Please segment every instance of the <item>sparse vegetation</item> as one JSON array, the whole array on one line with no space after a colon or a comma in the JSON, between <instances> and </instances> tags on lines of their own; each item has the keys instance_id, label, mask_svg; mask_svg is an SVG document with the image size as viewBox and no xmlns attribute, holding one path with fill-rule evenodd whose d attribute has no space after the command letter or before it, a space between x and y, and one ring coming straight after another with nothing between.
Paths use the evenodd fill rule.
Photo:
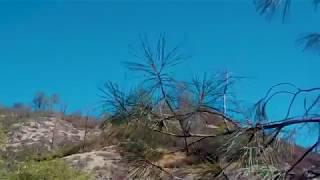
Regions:
<instances>
[{"instance_id":1,"label":"sparse vegetation","mask_svg":"<svg viewBox=\"0 0 320 180\"><path fill-rule=\"evenodd\" d=\"M129 91L121 89L117 83L108 81L99 88L102 117L90 116L89 111L83 112L68 113L58 94L49 95L41 91L34 96L30 105L20 102L14 103L12 107L0 107L0 178L12 180L81 180L114 178L119 179L181 179L185 178L200 179L307 179L320 177L318 170L320 159L320 87L305 89L290 83L280 83L273 86L251 107L244 107L237 98L234 88L242 78L225 72L210 75L206 74L189 79L180 80L173 74L175 68L187 58L180 45L171 47L165 35L161 34L158 39L152 41L146 35L141 37L135 53L136 60L124 62L125 67L131 72L141 75L139 84ZM272 16L279 8L283 7L282 16L285 19L290 7L291 0L255 0L256 10L262 15ZM297 130L307 128L318 129L318 138L310 147L302 148L295 144ZM289 97L288 107L283 110L283 117L278 119L270 118L269 109L273 101L281 95ZM305 44L304 49L319 50L320 33L313 33L300 38ZM293 112L293 105L301 103L302 111ZM313 3L318 6L319 1Z\"/></svg>"},{"instance_id":2,"label":"sparse vegetation","mask_svg":"<svg viewBox=\"0 0 320 180\"><path fill-rule=\"evenodd\" d=\"M126 129L119 134L126 138L119 140L125 142L123 148L141 157L133 160L140 164L137 171L134 175L143 178L152 174L149 170L155 168L166 174L171 174L159 167L155 161L144 153L153 148L162 146L166 149L173 149L177 152L185 152L187 158L195 155L198 160L193 162L200 162L213 165L215 174L210 177L225 177L225 170L230 164L237 163L242 175L248 177L253 176L261 178L287 178L304 158L299 158L288 170L284 163L292 160L288 150L292 145L278 134L285 134L292 125L309 124L319 123L317 116L309 115L310 111L317 110L315 106L318 102L318 98L308 100L314 103L305 106L305 113L300 116L291 117L291 106L301 94L318 92L320 88L302 89L288 83L280 83L269 89L265 97L255 104L252 112L252 116L245 120L241 118L240 114L226 113L225 97L230 95L233 86L238 78L231 76L221 75L194 79L190 82L176 80L169 71L185 57L181 53L179 47L169 48L165 38L162 34L153 46L147 38L142 38L140 46L142 54L138 55L140 62L126 62L127 67L135 72L142 73L144 78L139 88L144 90L133 91L129 93L123 91L114 83L109 82L101 89L104 106L113 113L104 123L104 127L113 126L117 124L125 124ZM285 119L269 121L267 107L271 100L279 94L286 94L291 95L290 106L285 112ZM228 106L230 112L236 112L240 105L234 98ZM164 143L151 135L155 133L172 140L173 144ZM274 90L284 86L292 86L296 91ZM169 152L161 152L159 160ZM310 153L314 149L305 151ZM142 127L143 133L139 133ZM149 137L153 138L149 142ZM221 169L217 173L216 169Z\"/></svg>"},{"instance_id":3,"label":"sparse vegetation","mask_svg":"<svg viewBox=\"0 0 320 180\"><path fill-rule=\"evenodd\" d=\"M189 82L183 82L173 78L166 68L173 68L184 56L178 53L178 47L166 51L167 45L165 37L161 35L154 50L147 40L143 39L141 43L144 63L125 62L129 69L143 73L145 78L139 87L129 93L121 90L116 83L108 82L100 90L103 104L104 120L99 122L97 118L88 115L84 116L80 113L66 114L59 112L54 112L54 107L59 101L58 95L47 99L44 93L39 93L34 100L34 111L23 103L17 103L11 108L2 108L0 120L4 125L0 130L0 142L5 143L6 134L17 129L16 125L33 126L39 126L50 118L53 124L49 132L51 138L49 147L31 143L20 151L7 151L1 152L3 159L0 163L1 170L1 176L13 179L90 179L89 175L73 168L62 160L66 157L87 152L102 150L107 147L116 147L127 166L132 167L127 176L134 178L169 179L180 178L190 174L201 179L224 178L228 176L264 179L284 179L290 176L300 176L302 172L297 167L307 154L312 153L317 144L306 150L300 157L294 156L290 149L296 146L284 138L289 126L294 125L320 123L316 116L308 113L316 111L317 98L309 106L305 105L306 110L302 116L291 117L291 105L288 109L285 113L285 118L278 121L269 121L268 117L267 106L272 98L287 91L272 91L276 88L292 84L284 83L273 86L261 100L255 104L249 119L241 119L241 113L236 110L241 106L232 92L232 87L238 79L237 77L221 75L211 76L204 75L203 78L195 78ZM84 131L83 140L79 137L77 143L55 146L56 136L59 132L58 125L59 121L68 125L61 128L73 127L75 132ZM302 89L294 87L297 89L287 94L292 95L291 104L295 101L298 96L304 93L318 92L320 88ZM228 104L228 114L226 114L226 96L232 95L232 103ZM102 132L91 137L87 137L90 130ZM88 156L85 161L96 161ZM92 169L98 172L101 168L97 166ZM86 167L82 160L80 167ZM180 173L174 170L180 168ZM235 170L235 174L230 173Z\"/></svg>"},{"instance_id":4,"label":"sparse vegetation","mask_svg":"<svg viewBox=\"0 0 320 180\"><path fill-rule=\"evenodd\" d=\"M0 147L2 147L6 140L6 134L1 122L0 123Z\"/></svg>"},{"instance_id":5,"label":"sparse vegetation","mask_svg":"<svg viewBox=\"0 0 320 180\"><path fill-rule=\"evenodd\" d=\"M17 169L13 172L9 173L7 176L8 179L13 180L44 180L42 179L51 180L63 179L78 180L87 180L91 179L89 175L74 169L64 162L60 160L52 160L50 161L43 161L39 162L31 161L24 162L18 165Z\"/></svg>"}]
</instances>

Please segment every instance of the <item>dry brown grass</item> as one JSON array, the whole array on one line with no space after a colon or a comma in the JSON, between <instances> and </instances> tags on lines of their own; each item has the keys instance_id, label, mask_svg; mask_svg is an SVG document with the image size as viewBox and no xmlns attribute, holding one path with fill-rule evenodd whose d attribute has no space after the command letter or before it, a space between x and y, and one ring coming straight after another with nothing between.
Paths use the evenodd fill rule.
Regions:
<instances>
[{"instance_id":1,"label":"dry brown grass","mask_svg":"<svg viewBox=\"0 0 320 180\"><path fill-rule=\"evenodd\" d=\"M63 116L62 119L70 123L75 127L81 129L86 129L84 128L93 129L99 127L101 123L100 121L93 117L85 117L78 115L65 115L67 116Z\"/></svg>"}]
</instances>

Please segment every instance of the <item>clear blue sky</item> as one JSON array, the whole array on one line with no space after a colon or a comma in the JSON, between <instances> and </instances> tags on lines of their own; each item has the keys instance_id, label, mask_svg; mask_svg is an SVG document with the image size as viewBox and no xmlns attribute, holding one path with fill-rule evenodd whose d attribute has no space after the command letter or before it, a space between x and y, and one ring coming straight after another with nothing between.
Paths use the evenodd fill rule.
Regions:
<instances>
[{"instance_id":1,"label":"clear blue sky","mask_svg":"<svg viewBox=\"0 0 320 180\"><path fill-rule=\"evenodd\" d=\"M123 86L128 86L136 76L126 71L121 62L133 59L128 50L128 44L135 44L138 39L139 34L144 33L154 36L161 32L166 32L172 44L185 40L185 51L193 57L184 62L176 72L176 76L180 78L188 77L198 73L219 71L227 69L237 75L253 77L238 84L237 91L238 97L248 103L252 103L262 96L271 85L281 82L291 82L301 87L306 88L320 85L318 70L320 66L320 57L309 53L303 53L300 48L295 42L296 38L304 33L320 31L320 13L313 13L311 3L300 3L293 6L290 19L283 25L279 18L271 22L267 21L256 13L251 0L227 1L223 0L201 1L154 1L147 3L147 1L94 1L60 1L30 1L0 2L0 103L9 105L15 102L21 102L30 103L34 94L38 91L44 91L48 93L59 93L64 101L68 104L71 111L83 110L94 107L98 101L97 92L97 87L102 85L104 81L111 80L119 82Z\"/></svg>"}]
</instances>

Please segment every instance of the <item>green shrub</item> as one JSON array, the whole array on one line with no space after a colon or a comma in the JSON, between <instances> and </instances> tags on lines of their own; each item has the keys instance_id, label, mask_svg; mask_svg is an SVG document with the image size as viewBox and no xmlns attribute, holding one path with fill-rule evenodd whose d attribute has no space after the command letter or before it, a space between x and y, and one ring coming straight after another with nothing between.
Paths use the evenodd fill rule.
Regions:
<instances>
[{"instance_id":1,"label":"green shrub","mask_svg":"<svg viewBox=\"0 0 320 180\"><path fill-rule=\"evenodd\" d=\"M1 149L6 140L6 134L0 121L0 147ZM1 158L3 158L1 154L0 155L1 155L0 158L0 177L4 176L5 172L6 174L5 164L4 160Z\"/></svg>"},{"instance_id":2,"label":"green shrub","mask_svg":"<svg viewBox=\"0 0 320 180\"><path fill-rule=\"evenodd\" d=\"M131 124L127 125L116 126L113 128L117 131L115 134L116 138L120 139L121 140L125 140L131 142L142 142L146 145L152 148L171 147L175 146L176 144L176 138L175 138L171 136L164 135L160 133L153 131L146 127L140 124Z\"/></svg>"},{"instance_id":3,"label":"green shrub","mask_svg":"<svg viewBox=\"0 0 320 180\"><path fill-rule=\"evenodd\" d=\"M1 178L1 177L5 177L7 173L7 169L5 163L5 161L0 158L0 180Z\"/></svg>"},{"instance_id":4,"label":"green shrub","mask_svg":"<svg viewBox=\"0 0 320 180\"><path fill-rule=\"evenodd\" d=\"M0 121L0 147L2 147L2 146L5 142L6 138L6 134L4 129Z\"/></svg>"},{"instance_id":5,"label":"green shrub","mask_svg":"<svg viewBox=\"0 0 320 180\"><path fill-rule=\"evenodd\" d=\"M40 161L42 162L31 161L25 162L20 164L14 172L10 173L9 172L8 179L11 180L86 180L91 179L89 175L74 169L64 162L65 161L59 160L53 160L49 161Z\"/></svg>"},{"instance_id":6,"label":"green shrub","mask_svg":"<svg viewBox=\"0 0 320 180\"><path fill-rule=\"evenodd\" d=\"M132 142L127 142L120 144L121 146L119 147L122 147L126 149L126 151L139 155L141 155L142 156L144 152L145 152L147 147L146 146L143 141L139 140L140 141Z\"/></svg>"}]
</instances>

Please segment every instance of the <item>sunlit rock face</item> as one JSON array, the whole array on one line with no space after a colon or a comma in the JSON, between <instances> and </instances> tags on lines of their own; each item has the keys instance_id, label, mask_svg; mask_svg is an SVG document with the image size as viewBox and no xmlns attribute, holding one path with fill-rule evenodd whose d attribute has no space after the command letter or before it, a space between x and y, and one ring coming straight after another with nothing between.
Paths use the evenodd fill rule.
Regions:
<instances>
[{"instance_id":1,"label":"sunlit rock face","mask_svg":"<svg viewBox=\"0 0 320 180\"><path fill-rule=\"evenodd\" d=\"M95 151L95 150L88 152L74 154L63 158L68 162L74 167L88 172L94 175L97 180L110 179L117 179L119 180L126 179L129 173L129 169L128 164L119 153L115 146L109 146Z\"/></svg>"},{"instance_id":2,"label":"sunlit rock face","mask_svg":"<svg viewBox=\"0 0 320 180\"><path fill-rule=\"evenodd\" d=\"M6 147L12 150L17 151L22 147L29 146L34 146L34 147L38 146L42 148L42 149L53 150L59 147L64 146L69 144L78 143L83 140L84 134L84 130L80 130L73 127L72 124L60 120L55 118L45 118L34 121L27 122L20 124L15 124L13 128L8 135L8 142Z\"/></svg>"},{"instance_id":3,"label":"sunlit rock face","mask_svg":"<svg viewBox=\"0 0 320 180\"><path fill-rule=\"evenodd\" d=\"M1 150L8 153L16 153L24 151L24 153L31 154L38 154L46 152L52 152L56 151L73 146L81 144L84 140L85 133L87 140L97 135L101 131L97 128L93 129L87 129L75 127L73 124L66 121L57 117L38 117L38 118L26 120L25 122L13 124L7 136L7 142Z\"/></svg>"}]
</instances>

